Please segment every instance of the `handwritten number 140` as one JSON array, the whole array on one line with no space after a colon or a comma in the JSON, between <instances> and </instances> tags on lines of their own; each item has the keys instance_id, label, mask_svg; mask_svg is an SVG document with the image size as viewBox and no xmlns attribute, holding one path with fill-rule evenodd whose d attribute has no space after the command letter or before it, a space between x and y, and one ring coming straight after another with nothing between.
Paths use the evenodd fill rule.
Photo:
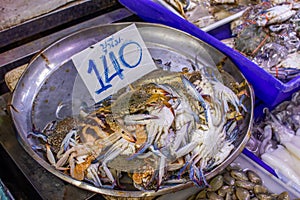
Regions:
<instances>
[{"instance_id":1,"label":"handwritten number 140","mask_svg":"<svg viewBox=\"0 0 300 200\"><path fill-rule=\"evenodd\" d=\"M104 55L100 57L102 65L97 67L94 61L95 60L89 59L88 68L87 72L90 74L94 73L94 74L97 78L100 88L95 91L96 94L99 94L112 87L111 80L112 80L116 77L118 77L123 80L125 75L123 74L124 68L123 70L121 66L123 66L127 68L133 68L137 67L140 63L142 59L142 49L140 45L136 42L128 42L123 44L120 48L118 52L118 57L116 57L113 51L109 52L108 54L108 58L107 60L107 55ZM126 57L134 58L135 62L133 63L128 63ZM110 63L113 67L114 71L110 70L109 69L109 65ZM103 74L100 73L100 71L104 72L104 81L103 78ZM99 67L103 67L103 70L100 70L99 71ZM127 49L133 49L135 50L125 51ZM126 54L124 53L127 52Z\"/></svg>"}]
</instances>

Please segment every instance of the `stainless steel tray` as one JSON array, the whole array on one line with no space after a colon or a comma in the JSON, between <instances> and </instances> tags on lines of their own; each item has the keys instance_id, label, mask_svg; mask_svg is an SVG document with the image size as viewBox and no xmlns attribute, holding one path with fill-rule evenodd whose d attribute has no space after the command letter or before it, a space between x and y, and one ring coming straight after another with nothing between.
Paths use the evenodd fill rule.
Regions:
<instances>
[{"instance_id":1,"label":"stainless steel tray","mask_svg":"<svg viewBox=\"0 0 300 200\"><path fill-rule=\"evenodd\" d=\"M44 159L42 155L35 152L31 147L34 143L26 137L33 127L41 129L49 122L56 119L57 108L61 105L67 105L60 110L61 117L73 114L77 112L82 102L91 103L91 97L80 79L70 57L77 53L131 24L129 23L114 24L94 27L77 32L65 38L59 40L35 56L20 79L13 93L11 104L11 113L19 138L20 143L29 154L41 165L50 172L62 179L81 188L111 196L134 197L156 196L184 189L192 186L192 182L172 186L155 191L127 191L99 188L85 182L76 180L61 172L56 170ZM179 71L183 66L191 66L191 61L197 60L207 66L215 66L226 56L211 46L190 35L178 30L161 25L142 23L135 23L151 55L155 59L161 59L163 63L171 61L173 71ZM250 136L250 130L252 126L253 114L253 101L254 96L251 88L248 84L247 90L249 95L244 104L248 111L244 119L239 137L235 143L235 148L229 157L220 165L205 175L208 180L222 170L236 158L241 152ZM239 83L245 79L232 62L228 58L225 62L224 69L234 77ZM76 90L81 90L80 95L73 91Z\"/></svg>"}]
</instances>

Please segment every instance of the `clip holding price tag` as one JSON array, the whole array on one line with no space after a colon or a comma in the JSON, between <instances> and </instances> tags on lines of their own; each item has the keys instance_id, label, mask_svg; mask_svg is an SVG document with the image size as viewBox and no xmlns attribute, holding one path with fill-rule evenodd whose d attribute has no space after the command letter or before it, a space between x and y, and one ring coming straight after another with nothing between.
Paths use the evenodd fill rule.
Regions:
<instances>
[{"instance_id":1,"label":"clip holding price tag","mask_svg":"<svg viewBox=\"0 0 300 200\"><path fill-rule=\"evenodd\" d=\"M127 85L137 80L141 77L157 68L135 24L132 24L97 43L73 56L72 55L72 60L79 74L90 93L96 103L108 97Z\"/></svg>"}]
</instances>

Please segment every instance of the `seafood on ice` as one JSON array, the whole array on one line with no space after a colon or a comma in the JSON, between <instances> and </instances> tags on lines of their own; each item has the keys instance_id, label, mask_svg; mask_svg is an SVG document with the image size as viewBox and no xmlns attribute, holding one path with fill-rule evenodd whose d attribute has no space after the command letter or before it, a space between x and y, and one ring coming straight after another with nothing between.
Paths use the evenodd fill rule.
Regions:
<instances>
[{"instance_id":1,"label":"seafood on ice","mask_svg":"<svg viewBox=\"0 0 300 200\"><path fill-rule=\"evenodd\" d=\"M254 124L252 136L246 147L249 150L259 157L274 169L279 177L286 182L299 191L300 191L300 172L299 174L300 161L300 91L294 93L291 100L283 102L270 112L268 109L264 109L265 113L261 120Z\"/></svg>"},{"instance_id":2,"label":"seafood on ice","mask_svg":"<svg viewBox=\"0 0 300 200\"><path fill-rule=\"evenodd\" d=\"M299 11L300 4L297 2L284 2L277 4L270 2L265 2L249 7L243 16L231 23L231 28L234 39L234 43L233 48L240 52L259 66L279 80L283 82L287 82L300 75L300 71L298 62L299 56L300 39L299 36L299 23L300 9Z\"/></svg>"}]
</instances>

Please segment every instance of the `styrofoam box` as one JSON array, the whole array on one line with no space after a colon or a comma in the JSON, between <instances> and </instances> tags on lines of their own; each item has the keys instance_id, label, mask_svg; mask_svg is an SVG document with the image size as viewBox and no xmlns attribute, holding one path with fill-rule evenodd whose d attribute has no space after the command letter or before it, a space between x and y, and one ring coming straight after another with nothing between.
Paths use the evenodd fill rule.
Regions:
<instances>
[{"instance_id":1,"label":"styrofoam box","mask_svg":"<svg viewBox=\"0 0 300 200\"><path fill-rule=\"evenodd\" d=\"M243 55L222 43L217 39L224 39L230 35L228 23L223 26L218 28L207 33L203 31L195 25L180 17L161 5L150 0L140 0L136 1L128 0L118 0L122 4L139 17L148 22L158 23L170 26L186 32L213 46L231 59L237 66L252 86L254 90L256 97L263 101L268 106L274 106L283 101L296 91L300 89L300 76L297 77L286 83L281 82L263 69L255 64Z\"/></svg>"}]
</instances>

